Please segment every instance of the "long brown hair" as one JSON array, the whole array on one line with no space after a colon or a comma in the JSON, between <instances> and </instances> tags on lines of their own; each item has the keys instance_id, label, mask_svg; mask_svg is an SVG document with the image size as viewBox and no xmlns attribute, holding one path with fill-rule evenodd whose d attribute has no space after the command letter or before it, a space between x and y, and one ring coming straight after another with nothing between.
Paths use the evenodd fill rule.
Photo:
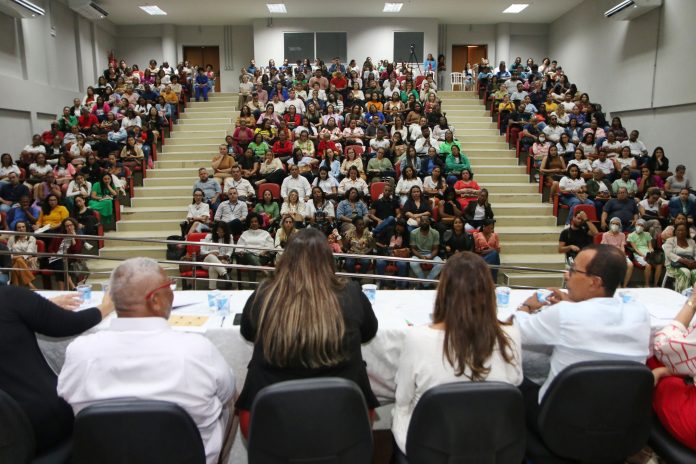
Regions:
<instances>
[{"instance_id":1,"label":"long brown hair","mask_svg":"<svg viewBox=\"0 0 696 464\"><path fill-rule=\"evenodd\" d=\"M471 372L469 378L473 381L485 380L490 370L485 365L497 346L506 362L511 363L514 359L514 353L511 347L511 342L497 318L497 307L494 283L487 265L481 257L471 252L461 252L448 259L443 269L439 280L432 323L444 323L445 329L443 355L454 368L457 376L463 375L468 368Z\"/></svg>"},{"instance_id":2,"label":"long brown hair","mask_svg":"<svg viewBox=\"0 0 696 464\"><path fill-rule=\"evenodd\" d=\"M277 264L274 277L264 284L259 303L258 334L262 339L264 359L274 366L283 367L298 365L308 368L317 368L334 366L345 360L343 341L345 326L336 293L344 286L344 282L335 275L333 256L325 236L317 229L307 228L291 236L284 251Z\"/></svg>"}]
</instances>

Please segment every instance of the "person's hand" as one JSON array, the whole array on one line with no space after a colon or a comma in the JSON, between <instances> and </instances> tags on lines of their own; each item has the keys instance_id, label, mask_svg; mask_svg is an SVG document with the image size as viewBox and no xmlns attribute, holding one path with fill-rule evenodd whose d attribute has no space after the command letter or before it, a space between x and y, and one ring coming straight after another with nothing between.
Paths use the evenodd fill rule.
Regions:
<instances>
[{"instance_id":1,"label":"person's hand","mask_svg":"<svg viewBox=\"0 0 696 464\"><path fill-rule=\"evenodd\" d=\"M66 310L73 310L78 308L83 303L78 293L73 292L56 296L49 299L52 302L57 305Z\"/></svg>"},{"instance_id":2,"label":"person's hand","mask_svg":"<svg viewBox=\"0 0 696 464\"><path fill-rule=\"evenodd\" d=\"M578 246L574 245L570 245L569 247L570 251L576 252L576 253L580 251L580 248Z\"/></svg>"},{"instance_id":3,"label":"person's hand","mask_svg":"<svg viewBox=\"0 0 696 464\"><path fill-rule=\"evenodd\" d=\"M550 288L551 294L546 297L548 303L552 305L558 303L562 301L570 301L570 298L568 294L556 288Z\"/></svg>"},{"instance_id":4,"label":"person's hand","mask_svg":"<svg viewBox=\"0 0 696 464\"><path fill-rule=\"evenodd\" d=\"M102 302L97 307L100 311L102 315L102 319L104 318L113 311L114 311L115 307L112 300L109 292L105 292L103 296Z\"/></svg>"},{"instance_id":5,"label":"person's hand","mask_svg":"<svg viewBox=\"0 0 696 464\"><path fill-rule=\"evenodd\" d=\"M607 223L604 221L601 222L601 227L603 230L607 230L608 228Z\"/></svg>"},{"instance_id":6,"label":"person's hand","mask_svg":"<svg viewBox=\"0 0 696 464\"><path fill-rule=\"evenodd\" d=\"M538 311L545 304L538 300L536 292L534 292L531 296L524 301L517 309L524 312L532 313Z\"/></svg>"},{"instance_id":7,"label":"person's hand","mask_svg":"<svg viewBox=\"0 0 696 464\"><path fill-rule=\"evenodd\" d=\"M652 370L652 372L654 379L654 386L656 386L662 378L670 375L670 372L668 368L663 366Z\"/></svg>"}]
</instances>

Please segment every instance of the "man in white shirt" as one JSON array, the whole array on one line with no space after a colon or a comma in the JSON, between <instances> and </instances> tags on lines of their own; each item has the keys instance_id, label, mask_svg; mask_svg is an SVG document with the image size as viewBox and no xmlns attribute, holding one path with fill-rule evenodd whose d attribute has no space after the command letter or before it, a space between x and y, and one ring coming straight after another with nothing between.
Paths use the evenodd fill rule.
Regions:
<instances>
[{"instance_id":1,"label":"man in white shirt","mask_svg":"<svg viewBox=\"0 0 696 464\"><path fill-rule=\"evenodd\" d=\"M628 146L631 151L631 155L637 158L643 156L648 156L648 151L646 147L642 141L638 139L639 135L639 131L633 129L630 134L628 139L623 141L621 144L621 148Z\"/></svg>"},{"instance_id":2,"label":"man in white shirt","mask_svg":"<svg viewBox=\"0 0 696 464\"><path fill-rule=\"evenodd\" d=\"M616 140L614 132L610 130L605 133L607 137L602 144L601 149L607 152L607 157L613 158L619 155L622 147L620 141Z\"/></svg>"},{"instance_id":3,"label":"man in white shirt","mask_svg":"<svg viewBox=\"0 0 696 464\"><path fill-rule=\"evenodd\" d=\"M416 152L420 155L427 155L429 148L431 147L435 148L436 152L439 153L439 148L440 144L435 138L431 136L430 128L426 125L421 128L421 135L415 142L415 148Z\"/></svg>"},{"instance_id":4,"label":"man in white shirt","mask_svg":"<svg viewBox=\"0 0 696 464\"><path fill-rule=\"evenodd\" d=\"M651 330L649 313L646 307L637 302L624 303L613 296L617 288L623 281L627 271L626 258L617 248L607 245L590 245L582 250L577 256L567 275L567 294L555 288L548 298L549 307L539 302L535 293L520 306L515 314L515 323L519 325L523 346L547 347L552 349L549 376L541 387L526 379L521 388L527 408L528 426L536 424L537 407L554 378L565 368L578 362L608 360L624 360L644 363L648 356Z\"/></svg>"},{"instance_id":5,"label":"man in white shirt","mask_svg":"<svg viewBox=\"0 0 696 464\"><path fill-rule=\"evenodd\" d=\"M299 174L299 167L296 165L290 165L289 168L290 175L283 180L281 187L281 196L284 200L288 200L289 193L293 190L297 190L299 197L307 201L309 200L311 193L311 186L306 178Z\"/></svg>"},{"instance_id":6,"label":"man in white shirt","mask_svg":"<svg viewBox=\"0 0 696 464\"><path fill-rule=\"evenodd\" d=\"M611 176L615 170L615 165L612 160L607 158L607 153L603 150L598 151L598 159L592 162L591 166L593 169L599 169L607 176Z\"/></svg>"},{"instance_id":7,"label":"man in white shirt","mask_svg":"<svg viewBox=\"0 0 696 464\"><path fill-rule=\"evenodd\" d=\"M285 106L287 110L291 105L295 107L297 114L303 114L307 111L304 102L297 95L295 89L290 89L288 98L285 102Z\"/></svg>"},{"instance_id":8,"label":"man in white shirt","mask_svg":"<svg viewBox=\"0 0 696 464\"><path fill-rule=\"evenodd\" d=\"M523 101L528 94L529 93L525 91L521 82L518 82L515 91L512 92L510 96L510 100L515 101Z\"/></svg>"},{"instance_id":9,"label":"man in white shirt","mask_svg":"<svg viewBox=\"0 0 696 464\"><path fill-rule=\"evenodd\" d=\"M379 148L384 148L385 150L389 150L390 146L389 140L385 138L386 132L383 127L379 127L375 138L370 140L369 147L370 145L370 153L375 154Z\"/></svg>"},{"instance_id":10,"label":"man in white shirt","mask_svg":"<svg viewBox=\"0 0 696 464\"><path fill-rule=\"evenodd\" d=\"M230 188L228 191L228 200L221 202L217 209L214 217L214 221L220 221L226 223L230 229L230 233L236 236L242 233L244 226L244 222L248 214L248 207L246 203L238 200L238 194L236 188Z\"/></svg>"},{"instance_id":11,"label":"man in white shirt","mask_svg":"<svg viewBox=\"0 0 696 464\"><path fill-rule=\"evenodd\" d=\"M231 176L225 179L223 190L227 191L231 188L236 189L239 200L252 204L255 196L255 192L254 188L248 180L243 178L241 173L241 169L239 165L235 165L231 170Z\"/></svg>"},{"instance_id":12,"label":"man in white shirt","mask_svg":"<svg viewBox=\"0 0 696 464\"><path fill-rule=\"evenodd\" d=\"M223 449L226 455L231 444L232 417L230 408L235 395L235 383L233 373L218 350L208 339L197 334L184 333L172 330L167 321L171 312L174 295L170 287L170 280L162 269L154 260L147 258L133 258L122 263L111 274L110 291L118 317L112 320L109 327L92 334L81 336L71 343L66 352L66 359L58 380L57 393L71 405L76 416L82 409L94 404L115 399L132 398L169 401L182 406L198 426L204 446L207 464L217 463Z\"/></svg>"},{"instance_id":13,"label":"man in white shirt","mask_svg":"<svg viewBox=\"0 0 696 464\"><path fill-rule=\"evenodd\" d=\"M547 139L555 144L560 141L560 136L565 132L564 128L558 125L557 116L553 114L550 117L550 121L548 125L543 129L544 135L546 133Z\"/></svg>"},{"instance_id":14,"label":"man in white shirt","mask_svg":"<svg viewBox=\"0 0 696 464\"><path fill-rule=\"evenodd\" d=\"M399 92L399 85L398 81L394 78L390 78L389 80L384 83L383 88L384 88L383 93L384 98L390 101L394 92Z\"/></svg>"},{"instance_id":15,"label":"man in white shirt","mask_svg":"<svg viewBox=\"0 0 696 464\"><path fill-rule=\"evenodd\" d=\"M285 113L286 109L286 103L281 100L281 96L278 93L274 94L274 95L270 104L273 105L274 109L274 113L278 115L282 115Z\"/></svg>"},{"instance_id":16,"label":"man in white shirt","mask_svg":"<svg viewBox=\"0 0 696 464\"><path fill-rule=\"evenodd\" d=\"M564 108L564 109L568 114L572 113L573 109L576 105L576 104L573 100L572 102L572 97L569 92L564 95L564 101L560 103Z\"/></svg>"}]
</instances>

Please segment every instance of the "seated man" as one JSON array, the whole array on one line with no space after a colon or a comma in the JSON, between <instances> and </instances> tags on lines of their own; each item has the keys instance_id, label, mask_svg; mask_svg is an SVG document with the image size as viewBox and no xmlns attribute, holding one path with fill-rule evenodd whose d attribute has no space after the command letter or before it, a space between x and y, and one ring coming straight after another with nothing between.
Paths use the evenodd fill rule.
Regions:
<instances>
[{"instance_id":1,"label":"seated man","mask_svg":"<svg viewBox=\"0 0 696 464\"><path fill-rule=\"evenodd\" d=\"M601 226L603 230L608 230L608 219L617 217L621 220L622 230L626 231L632 229L639 217L639 213L637 205L633 198L629 198L627 187L619 187L617 191L617 197L610 199L605 205L601 217Z\"/></svg>"},{"instance_id":2,"label":"seated man","mask_svg":"<svg viewBox=\"0 0 696 464\"><path fill-rule=\"evenodd\" d=\"M237 190L239 200L249 203L251 203L255 196L255 190L251 183L246 179L242 177L242 172L240 166L238 165L231 168L231 176L224 180L224 190L228 191L231 187Z\"/></svg>"},{"instance_id":3,"label":"seated man","mask_svg":"<svg viewBox=\"0 0 696 464\"><path fill-rule=\"evenodd\" d=\"M214 210L218 205L220 200L221 188L219 183L214 179L209 177L209 174L206 168L202 167L198 170L199 180L193 186L193 191L199 189L203 191L204 195L204 201L207 202Z\"/></svg>"},{"instance_id":4,"label":"seated man","mask_svg":"<svg viewBox=\"0 0 696 464\"><path fill-rule=\"evenodd\" d=\"M525 400L528 427L532 430L537 430L538 405L552 381L565 368L579 362L601 360L624 360L644 363L649 354L649 346L651 333L650 316L646 307L637 302L625 303L613 297L616 289L622 282L626 273L626 258L616 248L606 245L590 245L578 254L567 275L567 293L555 289L548 299L549 306L545 306L533 295L520 305L514 317L519 327L523 346L548 347L552 349L549 376L541 387L526 378L520 388Z\"/></svg>"},{"instance_id":5,"label":"seated man","mask_svg":"<svg viewBox=\"0 0 696 464\"><path fill-rule=\"evenodd\" d=\"M21 197L25 196L30 197L30 191L28 187L22 183L19 182L19 176L14 172L10 172L7 178L9 182L3 182L0 186L0 212L8 213L14 205L18 204Z\"/></svg>"},{"instance_id":6,"label":"seated man","mask_svg":"<svg viewBox=\"0 0 696 464\"><path fill-rule=\"evenodd\" d=\"M696 213L696 201L690 197L688 189L684 188L680 190L679 195L672 198L669 202L669 208L670 218L673 219L679 213L684 213L687 217L689 224L693 224Z\"/></svg>"},{"instance_id":7,"label":"seated man","mask_svg":"<svg viewBox=\"0 0 696 464\"><path fill-rule=\"evenodd\" d=\"M410 235L410 246L413 257L422 260L431 260L438 263L428 264L417 262L410 263L410 268L416 278L423 279L437 279L442 268L442 264L436 264L442 262L442 259L438 256L440 240L439 232L430 226L430 217L426 216L421 216L419 220L419 228L413 230ZM432 266L427 276L422 268L423 264ZM433 286L430 284L423 284L422 287L427 288Z\"/></svg>"},{"instance_id":8,"label":"seated man","mask_svg":"<svg viewBox=\"0 0 696 464\"><path fill-rule=\"evenodd\" d=\"M290 175L283 180L281 187L281 196L286 202L291 190L297 190L299 197L305 201L309 200L311 193L311 186L308 180L304 176L300 175L299 167L294 164L288 167Z\"/></svg>"},{"instance_id":9,"label":"seated man","mask_svg":"<svg viewBox=\"0 0 696 464\"><path fill-rule=\"evenodd\" d=\"M133 398L170 401L184 408L198 426L205 449L207 464L217 463L231 430L231 412L228 408L235 395L234 375L218 350L208 339L197 334L184 333L172 330L167 322L174 298L169 279L162 268L153 260L146 258L132 258L122 263L112 272L110 280L110 293L118 315L107 329L80 337L71 343L67 349L65 363L59 376L57 390L59 395L71 405L76 415L87 406L114 399Z\"/></svg>"},{"instance_id":10,"label":"seated man","mask_svg":"<svg viewBox=\"0 0 696 464\"><path fill-rule=\"evenodd\" d=\"M228 189L227 200L220 203L214 216L214 221L222 221L228 225L230 233L236 237L242 234L244 227L244 222L248 214L248 208L246 203L238 200L238 194L236 188L233 187Z\"/></svg>"},{"instance_id":11,"label":"seated man","mask_svg":"<svg viewBox=\"0 0 696 464\"><path fill-rule=\"evenodd\" d=\"M576 257L580 251L593 243L593 237L597 235L598 231L594 224L588 220L586 213L583 210L575 212L568 228L564 229L560 234L558 252L565 253L567 265L572 265Z\"/></svg>"}]
</instances>

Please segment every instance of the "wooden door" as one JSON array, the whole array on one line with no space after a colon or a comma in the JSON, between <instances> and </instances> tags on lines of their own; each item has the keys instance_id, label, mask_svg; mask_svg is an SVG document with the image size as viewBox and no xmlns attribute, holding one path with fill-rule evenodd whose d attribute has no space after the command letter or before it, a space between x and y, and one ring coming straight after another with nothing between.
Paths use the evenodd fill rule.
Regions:
<instances>
[{"instance_id":1,"label":"wooden door","mask_svg":"<svg viewBox=\"0 0 696 464\"><path fill-rule=\"evenodd\" d=\"M184 46L183 48L184 60L187 60L193 66L201 66L205 68L208 64L212 65L215 76L215 92L220 92L221 84L220 66L219 47L217 46Z\"/></svg>"},{"instance_id":2,"label":"wooden door","mask_svg":"<svg viewBox=\"0 0 696 464\"><path fill-rule=\"evenodd\" d=\"M468 46L468 62L471 63L472 67L480 62L482 58L487 58L487 45L477 45L475 46Z\"/></svg>"},{"instance_id":3,"label":"wooden door","mask_svg":"<svg viewBox=\"0 0 696 464\"><path fill-rule=\"evenodd\" d=\"M452 61L450 69L450 72L464 72L468 58L468 47L465 45L453 45L452 50Z\"/></svg>"}]
</instances>

